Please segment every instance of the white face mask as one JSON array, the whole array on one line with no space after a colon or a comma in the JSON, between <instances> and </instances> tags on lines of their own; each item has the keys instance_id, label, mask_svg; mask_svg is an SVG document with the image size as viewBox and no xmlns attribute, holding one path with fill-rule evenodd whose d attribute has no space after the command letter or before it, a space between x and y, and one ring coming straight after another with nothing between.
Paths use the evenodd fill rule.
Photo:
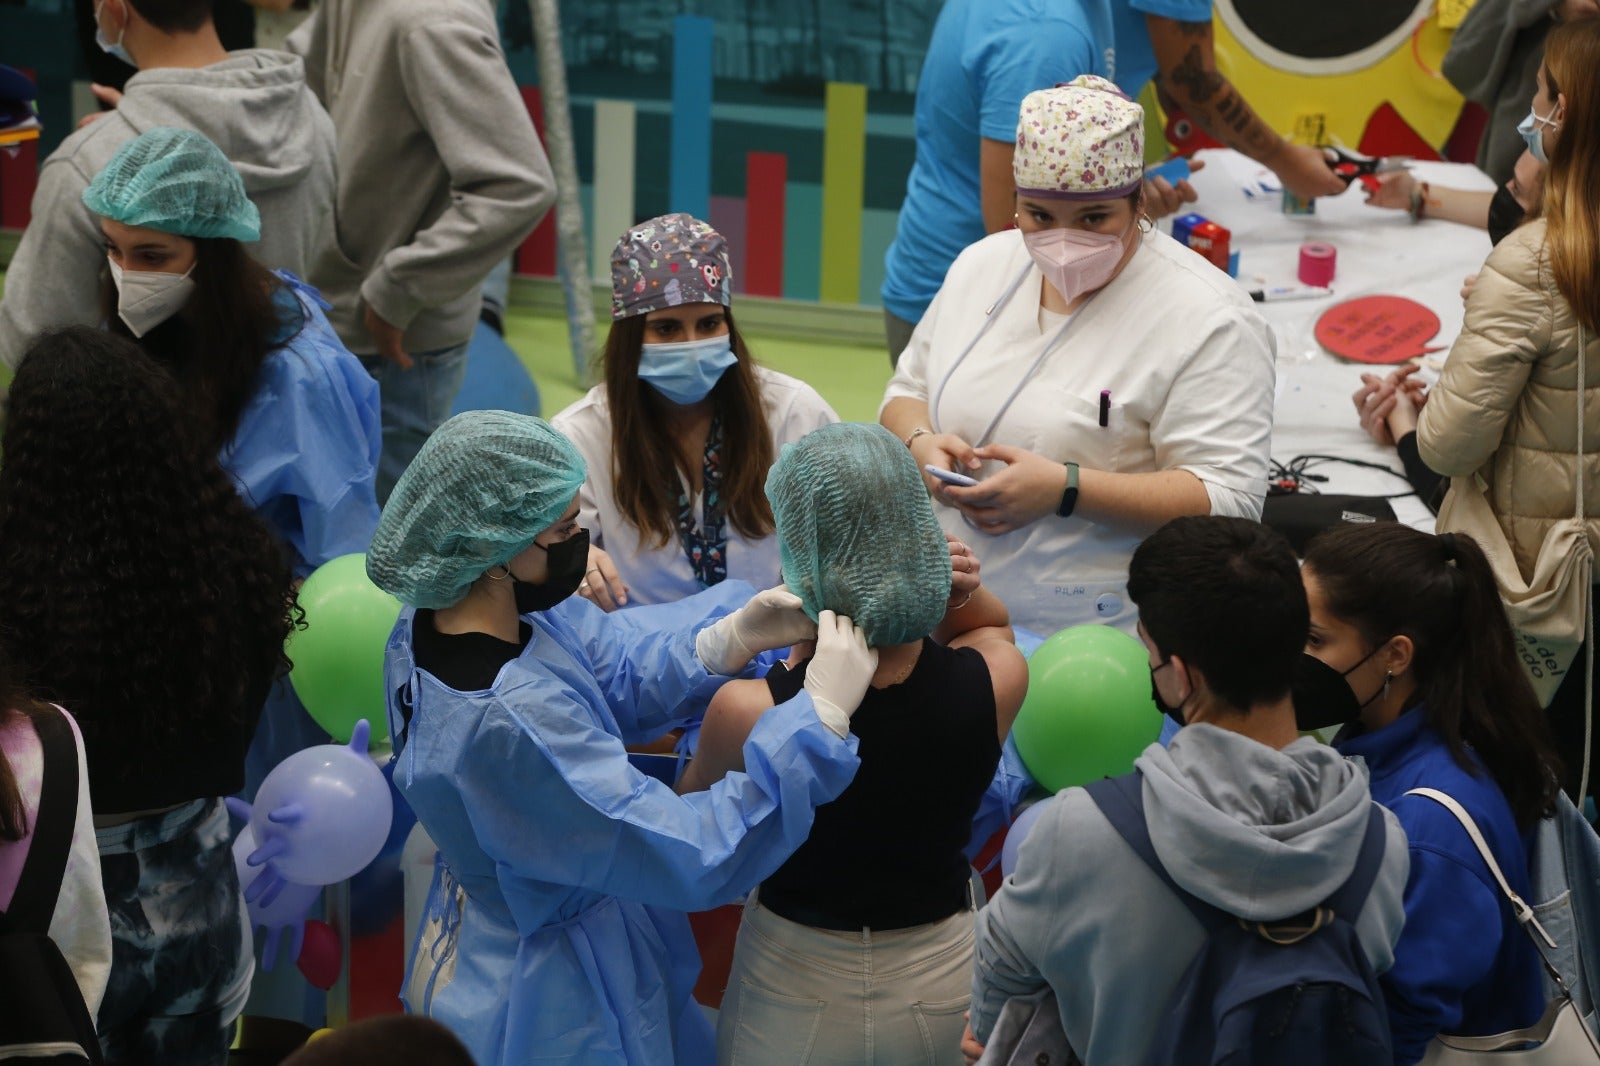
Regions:
<instances>
[{"instance_id":1,"label":"white face mask","mask_svg":"<svg viewBox=\"0 0 1600 1066\"><path fill-rule=\"evenodd\" d=\"M141 337L170 318L184 306L196 288L192 277L193 266L183 274L138 271L126 273L116 262L108 260L112 279L118 291L118 315L135 337Z\"/></svg>"}]
</instances>

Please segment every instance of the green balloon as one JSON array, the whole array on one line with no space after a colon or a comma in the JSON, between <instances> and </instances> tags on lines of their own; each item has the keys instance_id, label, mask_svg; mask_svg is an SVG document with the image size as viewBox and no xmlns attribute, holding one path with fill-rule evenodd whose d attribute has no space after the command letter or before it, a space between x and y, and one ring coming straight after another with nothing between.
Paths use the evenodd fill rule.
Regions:
<instances>
[{"instance_id":1,"label":"green balloon","mask_svg":"<svg viewBox=\"0 0 1600 1066\"><path fill-rule=\"evenodd\" d=\"M1131 771L1134 759L1159 735L1160 717L1150 696L1149 664L1146 650L1138 640L1117 629L1097 624L1068 628L1046 639L1029 658L1029 690L1011 730L1018 752L1033 779L1053 792Z\"/></svg>"},{"instance_id":2,"label":"green balloon","mask_svg":"<svg viewBox=\"0 0 1600 1066\"><path fill-rule=\"evenodd\" d=\"M349 554L328 561L311 574L299 589L298 601L305 615L305 629L292 630L285 649L293 664L290 675L293 688L312 718L337 741L347 743L358 720L369 720L374 744L387 738L387 721L383 674L385 648L402 606L398 600L376 587L366 575L364 554Z\"/></svg>"}]
</instances>

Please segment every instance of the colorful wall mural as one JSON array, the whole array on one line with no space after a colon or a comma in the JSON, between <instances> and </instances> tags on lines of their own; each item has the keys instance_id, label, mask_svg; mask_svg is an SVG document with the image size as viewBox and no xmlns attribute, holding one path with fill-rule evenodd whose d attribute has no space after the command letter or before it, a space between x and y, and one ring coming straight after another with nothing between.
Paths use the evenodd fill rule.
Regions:
<instances>
[{"instance_id":1,"label":"colorful wall mural","mask_svg":"<svg viewBox=\"0 0 1600 1066\"><path fill-rule=\"evenodd\" d=\"M806 301L874 304L914 152L912 109L922 54L943 0L561 0L563 39L593 273L603 280L616 236L635 221L674 209L703 215L730 237L736 291ZM1218 63L1273 126L1306 139L1336 138L1347 145L1425 155L1443 148L1455 127L1463 102L1437 70L1465 0L1431 0L1357 0L1313 7L1274 0L1215 0ZM70 101L70 0L0 0L0 62L41 66L41 112L49 117L45 151L61 136ZM531 24L524 0L499 0L502 35L510 64L541 127ZM518 254L518 268L527 274L554 274L554 224L549 220ZM60 20L60 37L41 32L51 18ZM19 166L0 159L0 182ZM0 216L17 225L15 207Z\"/></svg>"}]
</instances>

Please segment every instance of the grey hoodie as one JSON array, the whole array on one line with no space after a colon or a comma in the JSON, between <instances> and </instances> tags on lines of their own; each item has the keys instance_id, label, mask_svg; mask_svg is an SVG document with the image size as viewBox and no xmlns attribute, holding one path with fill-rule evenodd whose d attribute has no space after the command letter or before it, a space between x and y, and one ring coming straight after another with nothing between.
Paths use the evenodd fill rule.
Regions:
<instances>
[{"instance_id":1,"label":"grey hoodie","mask_svg":"<svg viewBox=\"0 0 1600 1066\"><path fill-rule=\"evenodd\" d=\"M1087 1066L1141 1063L1181 976L1203 943L1203 932L1192 916L1120 837L1082 789L1061 792L1029 833L1012 876L979 914L970 1025L980 1042L985 1040L1005 999L1051 986L1057 995L1066 1036ZM1280 751L1209 724L1182 728L1167 750L1153 744L1135 763L1143 773L1147 821L1155 850L1174 881L1196 896L1234 915L1253 920L1280 920L1319 905L1342 885L1354 868L1369 816L1370 797L1365 770L1313 739L1301 739ZM1403 923L1402 896L1408 872L1407 840L1394 816L1386 811L1387 835L1384 863L1355 928L1376 971L1387 970Z\"/></svg>"},{"instance_id":2,"label":"grey hoodie","mask_svg":"<svg viewBox=\"0 0 1600 1066\"><path fill-rule=\"evenodd\" d=\"M97 217L82 203L81 192L123 145L149 129L164 126L193 129L213 140L240 171L245 187L261 214L262 241L247 248L266 266L304 274L331 212L335 185L335 143L331 120L307 87L303 61L287 53L246 49L204 68L153 68L130 77L118 108L68 136L43 164L31 209L32 217L7 271L4 298L0 305L0 358L15 367L34 335L49 327L99 323L98 292L106 252Z\"/></svg>"},{"instance_id":3,"label":"grey hoodie","mask_svg":"<svg viewBox=\"0 0 1600 1066\"><path fill-rule=\"evenodd\" d=\"M334 307L328 317L344 343L357 354L377 351L362 321L366 306L403 331L407 352L429 352L466 343L479 319L482 281L534 227L555 199L551 170L502 53L492 5L484 0L323 0L316 12L289 37L288 47L306 57L309 81L332 115L338 134L339 180L335 217L310 276Z\"/></svg>"}]
</instances>

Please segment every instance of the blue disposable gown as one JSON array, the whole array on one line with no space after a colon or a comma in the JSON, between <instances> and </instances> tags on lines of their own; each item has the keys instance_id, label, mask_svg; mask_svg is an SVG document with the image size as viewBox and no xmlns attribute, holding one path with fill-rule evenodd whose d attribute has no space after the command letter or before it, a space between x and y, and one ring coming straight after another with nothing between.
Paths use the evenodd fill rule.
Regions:
<instances>
[{"instance_id":1,"label":"blue disposable gown","mask_svg":"<svg viewBox=\"0 0 1600 1066\"><path fill-rule=\"evenodd\" d=\"M379 517L374 478L382 445L378 384L341 343L322 313L327 306L316 291L288 272L276 274L286 287L278 296L292 315L295 302L304 318L303 326L270 352L261 369L256 391L242 412L237 432L218 458L241 492L289 550L298 577L336 556L366 551Z\"/></svg>"},{"instance_id":2,"label":"blue disposable gown","mask_svg":"<svg viewBox=\"0 0 1600 1066\"><path fill-rule=\"evenodd\" d=\"M275 533L297 577L303 577L331 558L366 551L379 518L374 481L382 444L378 385L339 340L323 314L328 305L314 289L287 271L278 271L277 307L286 321L303 320L268 355L260 370L256 390L242 412L235 435L218 457L243 497ZM305 712L287 678L280 678L270 691L246 760L246 786L242 794L248 801L267 773L289 755L330 738Z\"/></svg>"},{"instance_id":3,"label":"blue disposable gown","mask_svg":"<svg viewBox=\"0 0 1600 1066\"><path fill-rule=\"evenodd\" d=\"M450 689L414 664L411 609L403 612L387 646L386 669L390 727L397 749L396 783L441 853L422 926L412 948L404 997L410 1010L442 1021L466 1043L480 1065L540 1063L696 1065L715 1061L714 1035L691 995L700 962L684 912L735 901L775 870L808 835L815 807L841 794L858 767L854 738L841 739L820 723L805 692L763 715L744 748L746 773L731 773L710 790L683 797L630 765L623 745L650 739L703 707L725 678L707 673L694 653L694 634L754 592L732 580L679 603L606 614L578 597L526 618L534 632L522 655L502 668L492 689L464 693Z\"/></svg>"}]
</instances>

